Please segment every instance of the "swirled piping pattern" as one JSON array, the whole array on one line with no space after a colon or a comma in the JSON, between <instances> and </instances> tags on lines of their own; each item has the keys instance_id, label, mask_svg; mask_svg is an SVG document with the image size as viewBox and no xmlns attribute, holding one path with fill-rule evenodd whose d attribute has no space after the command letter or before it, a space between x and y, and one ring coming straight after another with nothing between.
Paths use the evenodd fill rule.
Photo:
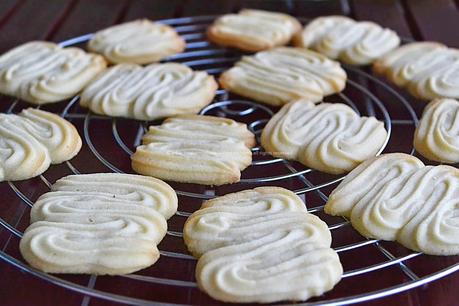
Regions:
<instances>
[{"instance_id":1,"label":"swirled piping pattern","mask_svg":"<svg viewBox=\"0 0 459 306\"><path fill-rule=\"evenodd\" d=\"M299 161L307 166L327 173L338 174L350 171L363 161L375 155L382 147L387 137L387 133L382 122L373 117L361 117L347 105L339 103L332 104L328 103L321 103L317 105L303 100L290 103L286 105L276 114L270 120L262 132L261 141L263 148L268 152L275 156Z\"/></svg>"},{"instance_id":2,"label":"swirled piping pattern","mask_svg":"<svg viewBox=\"0 0 459 306\"><path fill-rule=\"evenodd\" d=\"M137 147L135 152L131 157L133 170L138 173L152 176L167 180L212 185L220 185L240 181L240 172L251 164L252 156L250 148L255 145L255 139L253 134L249 132L245 124L239 123L230 119L209 116L193 115L182 115L165 120L161 126L150 126L148 133L143 138L143 144Z\"/></svg>"},{"instance_id":3,"label":"swirled piping pattern","mask_svg":"<svg viewBox=\"0 0 459 306\"><path fill-rule=\"evenodd\" d=\"M166 219L177 211L177 196L171 187L159 180L135 175L104 173L70 176L60 179L52 187L52 191L42 195L34 205L31 211L31 223L20 242L20 251L26 261L34 267L46 272L55 273L123 274L136 271L154 264L159 257L157 245L165 235L167 228Z\"/></svg>"},{"instance_id":4,"label":"swirled piping pattern","mask_svg":"<svg viewBox=\"0 0 459 306\"><path fill-rule=\"evenodd\" d=\"M252 56L245 56L230 69L222 74L219 79L221 85L226 89L240 95L268 104L279 106L295 100L303 98L313 102L320 102L324 96L339 92L344 89L347 75L338 62L329 59L321 54L301 48L279 47L266 51L259 52Z\"/></svg>"},{"instance_id":5,"label":"swirled piping pattern","mask_svg":"<svg viewBox=\"0 0 459 306\"><path fill-rule=\"evenodd\" d=\"M332 193L325 207L326 212L333 215L339 215L348 217L356 229L366 237L400 242L404 246L410 249L432 255L459 255L459 227L457 219L459 203L459 170L449 166L426 166L418 159L410 155L399 153L392 153L373 158L363 163L351 172L346 178Z\"/></svg>"},{"instance_id":6,"label":"swirled piping pattern","mask_svg":"<svg viewBox=\"0 0 459 306\"><path fill-rule=\"evenodd\" d=\"M327 56L334 59L338 59L346 63L356 65L365 65L370 64L394 49L400 45L400 39L396 33L390 29L384 28L372 22L358 22L350 18L342 16L327 16L317 18L313 20L305 26L304 30L295 37L295 45L301 47L310 48Z\"/></svg>"},{"instance_id":7,"label":"swirled piping pattern","mask_svg":"<svg viewBox=\"0 0 459 306\"><path fill-rule=\"evenodd\" d=\"M82 142L76 129L71 123L60 117L51 113L31 108L27 108L18 114L0 114L0 181L9 180L21 180L30 178L39 175L48 169L51 163L54 164L69 160L75 156L81 148Z\"/></svg>"},{"instance_id":8,"label":"swirled piping pattern","mask_svg":"<svg viewBox=\"0 0 459 306\"><path fill-rule=\"evenodd\" d=\"M88 49L94 52L101 54L111 63L126 63L147 64L159 61L167 57L181 52L185 49L186 43L176 32L172 27L145 19L141 19L121 24L96 32L88 44Z\"/></svg>"},{"instance_id":9,"label":"swirled piping pattern","mask_svg":"<svg viewBox=\"0 0 459 306\"><path fill-rule=\"evenodd\" d=\"M207 34L210 40L220 45L234 47L248 51L260 51L287 44L295 33L299 31L301 27L300 23L294 18L286 14L257 10L244 9L237 14L232 14L224 15L216 20L208 29Z\"/></svg>"},{"instance_id":10,"label":"swirled piping pattern","mask_svg":"<svg viewBox=\"0 0 459 306\"><path fill-rule=\"evenodd\" d=\"M134 64L119 64L108 69L97 77L83 92L80 100L80 104L98 114L131 118L142 120L153 120L180 114L197 113L202 108L210 103L215 95L218 86L214 78L203 71L194 71L184 65L176 63L167 63L165 64L154 64L144 67Z\"/></svg>"},{"instance_id":11,"label":"swirled piping pattern","mask_svg":"<svg viewBox=\"0 0 459 306\"><path fill-rule=\"evenodd\" d=\"M78 93L99 73L105 69L106 65L105 60L101 56L84 52L83 50L76 48L62 48L51 42L34 41L19 46L7 52L0 56L0 91L1 93L13 96L34 104L41 104L57 102L74 96Z\"/></svg>"},{"instance_id":12,"label":"swirled piping pattern","mask_svg":"<svg viewBox=\"0 0 459 306\"><path fill-rule=\"evenodd\" d=\"M308 213L304 204L293 192L279 187L260 187L252 190L248 190L227 195L205 202L201 208L190 216L184 227L184 240L190 252L199 259L196 271L196 277L199 287L215 299L228 302L273 302L285 300L305 300L329 290L341 279L342 267L336 253L330 248L331 236L326 224L317 217Z\"/></svg>"},{"instance_id":13,"label":"swirled piping pattern","mask_svg":"<svg viewBox=\"0 0 459 306\"><path fill-rule=\"evenodd\" d=\"M425 157L431 160L448 163L455 163L459 162L459 101L452 99L436 99L428 104L424 110L423 114L415 133L414 142L414 146L417 151Z\"/></svg>"},{"instance_id":14,"label":"swirled piping pattern","mask_svg":"<svg viewBox=\"0 0 459 306\"><path fill-rule=\"evenodd\" d=\"M384 75L391 81L401 87L405 87L414 96L420 99L427 100L432 100L438 98L459 98L459 50L447 47L441 44L433 42L418 42L407 44L394 50L375 62L373 67L375 72Z\"/></svg>"}]
</instances>

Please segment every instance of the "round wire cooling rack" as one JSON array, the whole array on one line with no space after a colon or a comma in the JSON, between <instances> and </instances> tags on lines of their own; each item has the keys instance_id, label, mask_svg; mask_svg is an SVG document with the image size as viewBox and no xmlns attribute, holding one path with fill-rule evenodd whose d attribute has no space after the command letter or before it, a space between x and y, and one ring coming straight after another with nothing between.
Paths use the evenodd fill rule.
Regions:
<instances>
[{"instance_id":1,"label":"round wire cooling rack","mask_svg":"<svg viewBox=\"0 0 459 306\"><path fill-rule=\"evenodd\" d=\"M29 213L35 199L41 194L48 191L53 181L65 175L92 172L131 172L129 156L133 153L150 123L118 118L111 118L92 114L78 105L78 96L67 102L42 106L47 110L55 112L75 124L84 140L82 152L71 161L52 167L40 177L23 182L7 182L0 184L0 190L8 197L0 203L0 258L15 267L43 280L82 294L82 305L88 305L92 297L134 305L209 304L214 305L218 303L199 290L194 279L195 258L187 254L182 238L182 228L187 216L199 207L203 200L235 191L252 188L262 185L276 185L291 189L306 202L309 212L319 215L328 224L333 236L333 246L340 256L344 269L343 279L333 290L300 305L343 305L367 301L405 291L431 282L459 270L459 259L455 257L433 257L410 251L395 243L362 238L350 225L347 219L324 215L323 209L328 193L344 178L324 174L296 163L266 155L260 146L253 148L254 159L252 165L243 172L241 182L229 186L213 187L188 184L170 183L179 196L180 209L168 222L169 230L160 245L161 259L151 267L133 274L113 277L95 276L52 275L41 272L27 265L19 254L18 249L19 240L29 221ZM346 103L360 114L374 116L383 121L389 133L381 152L401 151L414 154L411 142L413 132L418 120L415 104L403 95L364 69L344 66L349 76L346 90L324 100ZM187 42L187 50L166 60L181 62L197 70L206 70L209 74L217 75L232 65L242 54L237 51L214 46L205 40L205 29L216 16L194 17L162 20L161 22L173 26ZM228 117L247 124L249 128L258 138L265 124L274 113L274 109L228 93L224 90L218 90L215 100L199 113ZM90 34L63 41L62 46L80 45L91 38ZM22 101L8 99L9 105L5 112L16 112L26 106ZM426 263L434 268L428 270L424 269ZM6 217L4 211L11 212Z\"/></svg>"}]
</instances>

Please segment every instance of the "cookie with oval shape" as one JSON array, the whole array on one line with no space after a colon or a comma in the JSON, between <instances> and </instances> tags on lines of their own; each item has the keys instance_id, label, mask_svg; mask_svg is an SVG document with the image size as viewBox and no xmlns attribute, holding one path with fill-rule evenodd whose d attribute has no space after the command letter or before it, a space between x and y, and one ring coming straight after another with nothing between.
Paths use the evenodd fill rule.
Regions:
<instances>
[{"instance_id":1,"label":"cookie with oval shape","mask_svg":"<svg viewBox=\"0 0 459 306\"><path fill-rule=\"evenodd\" d=\"M194 71L185 65L177 63L166 63L164 64L153 64L143 67L136 64L119 64L109 68L98 76L83 92L80 99L80 104L98 114L116 117L123 117L141 120L153 120L181 114L193 114L199 112L202 108L210 103L214 97L218 86L214 78L203 71Z\"/></svg>"},{"instance_id":2,"label":"cookie with oval shape","mask_svg":"<svg viewBox=\"0 0 459 306\"><path fill-rule=\"evenodd\" d=\"M310 48L333 59L338 59L346 63L356 65L368 65L398 47L400 43L400 39L397 33L387 28L383 28L375 23L367 21L356 21L350 18L343 16L325 16L314 19L303 28L295 37L294 44L299 47Z\"/></svg>"},{"instance_id":3,"label":"cookie with oval shape","mask_svg":"<svg viewBox=\"0 0 459 306\"><path fill-rule=\"evenodd\" d=\"M196 270L196 277L199 287L215 299L227 302L255 302L300 301L319 295L331 289L340 279L343 271L337 253L330 248L331 234L326 224L314 215L308 213L302 200L291 191L278 187L261 187L230 194L204 202L201 208L189 217L184 228L184 240L191 253L199 259Z\"/></svg>"},{"instance_id":4,"label":"cookie with oval shape","mask_svg":"<svg viewBox=\"0 0 459 306\"><path fill-rule=\"evenodd\" d=\"M177 211L177 197L173 189L165 183L153 178L127 174L97 173L98 174L71 175L58 180L52 187L50 192L43 194L31 209L31 224L26 230L20 242L21 254L30 265L45 272L52 273L67 273L104 274L115 275L131 273L154 264L160 256L157 246L166 233L167 227L166 220Z\"/></svg>"},{"instance_id":5,"label":"cookie with oval shape","mask_svg":"<svg viewBox=\"0 0 459 306\"><path fill-rule=\"evenodd\" d=\"M416 129L414 139L414 148L423 156L431 160L447 163L459 163L459 101L452 99L436 99L429 103L424 110L420 122Z\"/></svg>"},{"instance_id":6,"label":"cookie with oval shape","mask_svg":"<svg viewBox=\"0 0 459 306\"><path fill-rule=\"evenodd\" d=\"M34 104L43 104L56 102L70 98L76 95L98 74L105 69L106 63L102 56L85 52L78 48L63 48L55 43L40 41L32 41L16 47L0 56L0 93L10 95Z\"/></svg>"},{"instance_id":7,"label":"cookie with oval shape","mask_svg":"<svg viewBox=\"0 0 459 306\"><path fill-rule=\"evenodd\" d=\"M249 9L245 9L236 14L228 14L220 17L208 28L207 33L208 38L213 42L223 46L233 47L247 51L256 52L287 44L295 33L299 31L301 27L300 23L293 17L282 13Z\"/></svg>"},{"instance_id":8,"label":"cookie with oval shape","mask_svg":"<svg viewBox=\"0 0 459 306\"><path fill-rule=\"evenodd\" d=\"M320 102L324 96L340 92L344 89L347 75L338 62L329 59L323 55L307 49L287 47L278 47L270 50L259 52L251 56L245 56L232 67L220 76L219 81L222 87L229 91L256 101L276 106L281 106L289 102L303 98L313 102Z\"/></svg>"},{"instance_id":9,"label":"cookie with oval shape","mask_svg":"<svg viewBox=\"0 0 459 306\"><path fill-rule=\"evenodd\" d=\"M388 136L383 123L372 117L359 116L354 110L345 104L337 103L322 103L315 105L309 101L301 100L286 105L269 120L262 133L261 143L265 151L277 157L296 160L309 167L332 174L340 174L351 170L365 160L377 154L383 146Z\"/></svg>"},{"instance_id":10,"label":"cookie with oval shape","mask_svg":"<svg viewBox=\"0 0 459 306\"><path fill-rule=\"evenodd\" d=\"M350 172L335 190L331 194L325 206L325 212L332 215L339 215L349 218L354 228L366 237L386 240L397 241L406 247L410 249L432 255L459 255L459 227L457 223L459 187L459 170L449 166L426 166L416 157L402 153L391 153L369 159Z\"/></svg>"},{"instance_id":11,"label":"cookie with oval shape","mask_svg":"<svg viewBox=\"0 0 459 306\"><path fill-rule=\"evenodd\" d=\"M147 19L140 19L116 25L102 30L95 33L88 43L88 49L93 52L101 54L111 63L115 64L124 63L147 64L159 61L169 56L182 52L186 46L185 42L172 27L164 24L153 22Z\"/></svg>"},{"instance_id":12,"label":"cookie with oval shape","mask_svg":"<svg viewBox=\"0 0 459 306\"><path fill-rule=\"evenodd\" d=\"M0 181L10 180L14 181L28 179L39 175L48 169L51 164L57 164L71 159L80 151L82 142L77 130L71 123L57 115L45 111L29 108L18 114L0 114L0 151L4 152L0 156Z\"/></svg>"},{"instance_id":13,"label":"cookie with oval shape","mask_svg":"<svg viewBox=\"0 0 459 306\"><path fill-rule=\"evenodd\" d=\"M132 167L137 173L173 181L211 185L219 185L237 182L240 180L241 171L250 165L252 160L252 154L250 148L255 145L255 136L247 129L246 125L230 119L210 116L196 115L182 115L166 119L160 126L150 126L148 132L144 135L142 145L138 146L135 152L131 157Z\"/></svg>"},{"instance_id":14,"label":"cookie with oval shape","mask_svg":"<svg viewBox=\"0 0 459 306\"><path fill-rule=\"evenodd\" d=\"M417 42L404 45L390 52L375 62L372 69L377 73L383 75L396 85L407 89L414 97L425 100L432 100L438 98L459 98L459 57L459 49L449 48L442 44L434 42Z\"/></svg>"}]
</instances>

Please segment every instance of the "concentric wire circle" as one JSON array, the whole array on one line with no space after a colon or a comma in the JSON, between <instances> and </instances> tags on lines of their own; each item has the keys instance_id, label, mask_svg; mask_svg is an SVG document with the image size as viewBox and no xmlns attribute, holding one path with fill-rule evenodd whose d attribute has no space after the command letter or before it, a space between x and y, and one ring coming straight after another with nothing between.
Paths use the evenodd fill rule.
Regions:
<instances>
[{"instance_id":1,"label":"concentric wire circle","mask_svg":"<svg viewBox=\"0 0 459 306\"><path fill-rule=\"evenodd\" d=\"M394 284L380 287L369 291L333 296L335 289L330 294L301 305L345 305L375 299L408 290L436 280L459 270L458 262L419 277L410 267L410 262L425 255L410 251L397 255L382 241L361 238L346 242L342 230L353 231L346 219L327 218L322 212L328 193L343 177L326 175L298 164L264 154L261 146L253 149L254 161L244 173L240 183L229 186L215 187L171 183L180 198L180 210L169 222L169 231L159 247L162 257L154 266L138 273L107 279L102 277L90 276L85 285L62 276L49 275L30 267L14 252L8 252L10 248L16 248L23 231L19 223L12 224L3 219L0 211L0 228L10 233L10 237L0 252L0 258L21 270L49 282L80 293L88 297L93 297L135 305L212 304L217 303L199 291L194 280L194 266L197 261L184 250L181 230L184 222L191 212L199 208L201 201L233 191L251 188L262 185L273 184L291 189L306 201L309 212L317 214L328 223L335 243L334 247L342 259L345 270L342 283L364 275L383 272L387 269L397 269L403 275L403 279ZM327 101L346 103L361 115L375 116L383 122L389 134L381 151L403 144L405 152L413 154L412 141L393 129L414 129L419 119L410 102L400 93L364 69L344 66L349 76L346 90L339 94L326 98ZM112 172L130 172L129 158L150 123L95 115L78 106L78 97L74 97L58 111L60 115L76 124L85 141L84 149L90 160L84 162ZM160 21L174 27L187 41L186 52L171 57L166 61L178 61L196 70L205 70L211 74L217 75L228 68L243 55L237 51L216 47L205 40L205 29L216 16L202 16L164 20ZM224 90L219 90L213 103L203 109L200 113L231 118L245 123L258 138L264 126L274 113L276 109L230 94ZM114 278L127 286L148 286L149 290L171 292L177 294L155 296L148 298L118 289L113 292L102 284ZM376 250L383 260L347 269L346 254L352 252L364 258L367 247ZM26 219L33 201L17 183L7 182L11 192L17 196L21 203L17 210ZM65 47L86 43L93 34L89 34L64 41L60 45ZM75 174L87 172L73 160L65 163L66 171ZM97 144L101 137L113 139L113 146L108 149ZM13 100L6 112L15 112L22 102ZM46 173L39 178L47 189L51 186ZM177 270L176 275L168 270ZM183 296L179 301L176 296Z\"/></svg>"}]
</instances>

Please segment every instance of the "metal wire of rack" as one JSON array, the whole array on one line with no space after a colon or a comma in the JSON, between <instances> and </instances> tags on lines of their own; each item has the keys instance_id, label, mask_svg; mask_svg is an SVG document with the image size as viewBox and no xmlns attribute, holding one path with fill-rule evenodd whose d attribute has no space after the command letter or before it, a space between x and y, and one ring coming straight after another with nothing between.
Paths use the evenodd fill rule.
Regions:
<instances>
[{"instance_id":1,"label":"metal wire of rack","mask_svg":"<svg viewBox=\"0 0 459 306\"><path fill-rule=\"evenodd\" d=\"M9 236L0 253L0 258L19 269L43 280L85 295L82 305L88 305L91 297L136 305L160 305L208 303L216 303L200 292L194 280L195 259L186 253L182 245L181 251L170 247L179 244L182 236L181 227L184 221L199 205L202 200L209 199L233 189L241 190L255 187L261 184L285 184L309 203L308 197L314 193L315 199L307 211L320 215L327 200L327 191L344 178L325 176L316 171L285 160L264 155L260 146L253 148L254 162L243 174L241 182L228 189L222 189L182 184L172 184L180 198L180 209L174 217L176 230L169 230L164 240L171 240L159 246L162 258L169 260L164 265L180 266L185 261L185 272L174 278L155 274L158 263L149 269L149 273L140 272L135 274L115 277L119 281L125 283L134 282L154 288L159 286L173 292L180 289L187 294L186 301L169 300L163 297L158 301L95 287L104 277L90 276L85 285L60 276L43 273L27 265L18 255L8 251L11 245L17 245L22 234L20 223L11 224L0 216L0 232L7 231ZM126 173L126 162L138 144L149 123L99 116L78 107L78 97L74 97L58 111L61 116L75 123L82 131L86 150L92 154L90 163L98 163L108 171ZM410 260L426 255L416 252L408 252L403 255L396 255L380 241L359 236L360 240L333 247L341 255L368 247L374 247L385 260L353 269L345 269L342 281L374 272L380 272L388 268L397 268L404 275L403 279L395 284L370 291L330 298L326 296L299 305L343 305L366 301L405 291L431 282L459 270L459 261L424 276L417 275L409 266ZM394 126L414 127L418 121L416 112L406 98L384 82L362 69L345 66L350 77L347 84L350 95L345 91L327 99L348 104L357 112L366 115L373 115L384 121L388 136L380 153L398 136L392 132ZM198 70L205 70L213 75L218 74L234 63L242 54L214 46L205 40L205 29L216 16L194 17L162 20L161 22L173 26L187 41L186 52L171 57L166 61L178 61ZM265 124L275 111L271 108L239 97L235 97L223 90L219 90L213 103L203 109L200 113L229 117L248 124L250 130L259 136ZM17 209L21 220L28 219L27 213L34 203L16 182L5 182L22 203ZM112 137L119 153L101 149L96 142L100 135L94 136L93 124L101 122L105 128L102 137ZM388 109L387 100L381 100L373 91L382 92L402 108L407 118L399 119L391 118L392 113ZM353 230L348 221L343 218L337 222L327 221L334 240L340 236L336 233L341 229ZM90 39L90 34L63 41L61 46L71 46L83 43ZM83 171L71 161L64 163L70 173L78 174ZM16 112L21 105L20 101L13 99L7 112ZM48 189L52 184L44 173L39 178ZM193 200L198 204L188 208L184 203ZM415 154L414 150L410 144L408 153ZM125 130L133 131L127 138ZM113 153L119 157L114 162ZM323 177L318 182L315 177Z\"/></svg>"}]
</instances>

